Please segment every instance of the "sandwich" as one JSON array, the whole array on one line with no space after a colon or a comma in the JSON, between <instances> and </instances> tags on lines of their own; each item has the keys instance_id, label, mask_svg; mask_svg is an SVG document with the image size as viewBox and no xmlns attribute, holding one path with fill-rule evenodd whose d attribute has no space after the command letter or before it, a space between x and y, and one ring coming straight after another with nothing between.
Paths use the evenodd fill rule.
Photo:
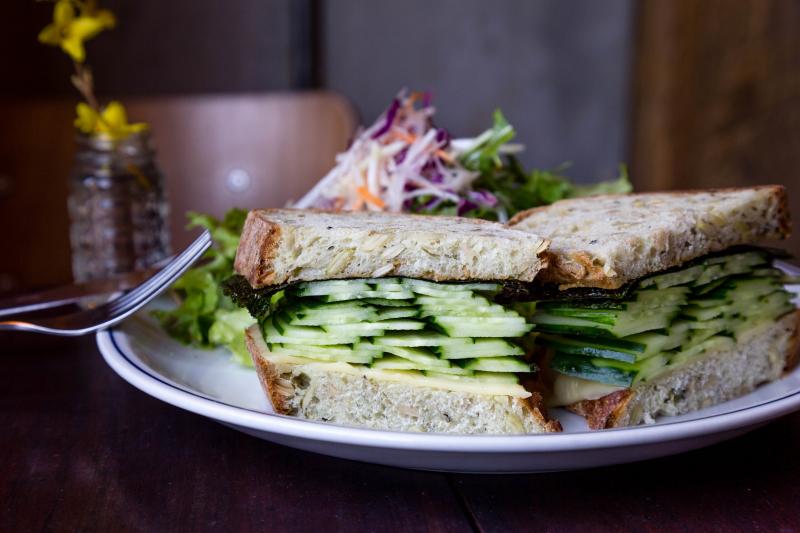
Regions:
<instances>
[{"instance_id":1,"label":"sandwich","mask_svg":"<svg viewBox=\"0 0 800 533\"><path fill-rule=\"evenodd\" d=\"M314 420L386 430L476 434L546 433L560 430L559 422L547 419L541 395L524 389L519 380L536 369L526 358L525 340L531 328L507 295L525 293L516 288L529 285L545 265L546 240L492 221L376 212L339 213L287 209L251 210L244 225L234 265L237 274L223 288L235 303L247 308L258 322L246 330L246 342L263 388L276 413Z\"/></svg>"},{"instance_id":2,"label":"sandwich","mask_svg":"<svg viewBox=\"0 0 800 533\"><path fill-rule=\"evenodd\" d=\"M738 397L778 378L797 363L798 314L784 285L786 276L773 265L774 252L750 246L763 240L787 238L790 228L785 189L779 186L685 192L615 195L565 200L519 213L509 223L510 227L552 240L545 256L549 266L536 277L543 288L528 319L535 325L538 360L542 370L538 384L552 406L563 406L585 417L592 429L611 428L653 422L658 415L679 415Z\"/></svg>"}]
</instances>

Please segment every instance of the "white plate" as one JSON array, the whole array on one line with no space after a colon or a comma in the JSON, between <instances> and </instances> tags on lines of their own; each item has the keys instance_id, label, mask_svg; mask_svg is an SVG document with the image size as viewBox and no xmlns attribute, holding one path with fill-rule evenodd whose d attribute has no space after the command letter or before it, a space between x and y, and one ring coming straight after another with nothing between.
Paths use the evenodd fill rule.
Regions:
<instances>
[{"instance_id":1,"label":"white plate","mask_svg":"<svg viewBox=\"0 0 800 533\"><path fill-rule=\"evenodd\" d=\"M146 313L141 313L117 328L97 334L98 346L108 364L126 381L150 395L176 406L207 417L259 438L300 449L348 459L411 468L461 472L539 472L577 469L637 461L674 454L716 443L750 431L778 417L800 409L800 368L778 381L761 387L747 396L683 416L660 418L654 425L589 432L582 418L562 410L550 413L561 421L565 432L558 434L505 436L467 436L376 431L301 420L274 414L261 389L254 371L240 367L223 351L207 351L188 348L170 339Z\"/></svg>"}]
</instances>

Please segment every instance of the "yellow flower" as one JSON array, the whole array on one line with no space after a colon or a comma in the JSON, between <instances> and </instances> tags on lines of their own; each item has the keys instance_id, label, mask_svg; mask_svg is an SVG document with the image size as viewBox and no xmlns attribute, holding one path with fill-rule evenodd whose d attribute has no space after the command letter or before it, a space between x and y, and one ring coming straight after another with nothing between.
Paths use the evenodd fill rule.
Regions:
<instances>
[{"instance_id":1,"label":"yellow flower","mask_svg":"<svg viewBox=\"0 0 800 533\"><path fill-rule=\"evenodd\" d=\"M87 104L82 102L78 104L76 109L77 117L74 124L83 134L105 136L117 140L122 139L134 133L138 133L147 130L149 126L145 123L128 123L127 116L124 106L116 101L111 101L99 114Z\"/></svg>"},{"instance_id":2,"label":"yellow flower","mask_svg":"<svg viewBox=\"0 0 800 533\"><path fill-rule=\"evenodd\" d=\"M44 28L38 36L40 42L55 46L59 46L77 62L82 63L85 59L84 42L92 38L106 28L113 28L116 22L114 15L109 10L99 9L94 9L92 3L80 3L80 14L76 16L73 0L57 0L54 9L53 22Z\"/></svg>"}]
</instances>

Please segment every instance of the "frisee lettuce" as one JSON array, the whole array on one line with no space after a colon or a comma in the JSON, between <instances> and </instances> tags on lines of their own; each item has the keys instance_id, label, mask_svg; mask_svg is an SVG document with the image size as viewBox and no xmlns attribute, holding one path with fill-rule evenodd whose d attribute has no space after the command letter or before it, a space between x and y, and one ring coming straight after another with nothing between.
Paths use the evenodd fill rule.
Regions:
<instances>
[{"instance_id":1,"label":"frisee lettuce","mask_svg":"<svg viewBox=\"0 0 800 533\"><path fill-rule=\"evenodd\" d=\"M520 211L533 207L550 204L562 199L601 194L621 194L631 192L632 188L625 165L620 165L619 174L616 179L589 185L575 185L563 174L569 165L565 164L553 170L534 169L527 172L508 148L516 133L499 109L493 113L493 127L477 137L473 146L459 157L459 162L466 168L481 175L471 184L471 194L485 194L497 200L490 206L488 202L472 201L468 209L450 202L442 202L431 206L431 198L426 196L418 197L412 206L413 211L444 215L455 215L504 221Z\"/></svg>"},{"instance_id":2,"label":"frisee lettuce","mask_svg":"<svg viewBox=\"0 0 800 533\"><path fill-rule=\"evenodd\" d=\"M239 363L252 365L244 344L244 329L256 321L246 311L236 306L221 290L221 282L233 275L233 263L247 212L241 209L231 209L221 221L209 215L192 212L186 213L189 220L187 228L204 227L212 233L213 245L204 255L202 264L189 270L174 283L171 290L178 303L174 309L153 311L154 315L169 334L183 343L202 348L211 348L221 345L227 347Z\"/></svg>"}]
</instances>

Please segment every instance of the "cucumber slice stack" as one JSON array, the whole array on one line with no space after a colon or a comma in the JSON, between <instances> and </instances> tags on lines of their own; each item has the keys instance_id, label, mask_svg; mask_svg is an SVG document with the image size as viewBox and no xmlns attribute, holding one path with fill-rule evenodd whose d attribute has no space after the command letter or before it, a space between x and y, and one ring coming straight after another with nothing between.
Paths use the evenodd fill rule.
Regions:
<instances>
[{"instance_id":1,"label":"cucumber slice stack","mask_svg":"<svg viewBox=\"0 0 800 533\"><path fill-rule=\"evenodd\" d=\"M338 361L382 370L407 372L452 381L470 381L500 384L518 384L516 373L532 371L530 365L523 360L524 351L514 340L527 334L532 327L520 314L492 302L491 296L499 291L499 285L492 283L436 283L422 280L401 278L337 280L304 283L287 290L279 308L260 323L270 353L327 362Z\"/></svg>"},{"instance_id":2,"label":"cucumber slice stack","mask_svg":"<svg viewBox=\"0 0 800 533\"><path fill-rule=\"evenodd\" d=\"M781 271L771 267L769 256L764 252L753 251L710 257L685 268L647 278L641 281L635 291L625 301L591 302L539 302L531 319L540 333L536 342L555 351L550 367L559 373L617 386L628 387L692 360L710 350L733 345L743 332L765 321L772 321L792 310L791 295L783 288Z\"/></svg>"}]
</instances>

